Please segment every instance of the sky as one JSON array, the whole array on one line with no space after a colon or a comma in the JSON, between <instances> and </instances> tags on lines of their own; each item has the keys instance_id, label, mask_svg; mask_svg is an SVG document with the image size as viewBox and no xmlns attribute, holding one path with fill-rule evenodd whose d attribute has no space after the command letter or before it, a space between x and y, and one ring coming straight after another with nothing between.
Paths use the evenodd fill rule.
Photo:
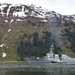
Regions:
<instances>
[{"instance_id":1,"label":"sky","mask_svg":"<svg viewBox=\"0 0 75 75\"><path fill-rule=\"evenodd\" d=\"M33 4L37 6L41 6L46 9L48 9L52 11L52 10L63 15L70 15L75 14L75 0L1 0L0 3L5 3L6 1L6 3L19 4Z\"/></svg>"}]
</instances>

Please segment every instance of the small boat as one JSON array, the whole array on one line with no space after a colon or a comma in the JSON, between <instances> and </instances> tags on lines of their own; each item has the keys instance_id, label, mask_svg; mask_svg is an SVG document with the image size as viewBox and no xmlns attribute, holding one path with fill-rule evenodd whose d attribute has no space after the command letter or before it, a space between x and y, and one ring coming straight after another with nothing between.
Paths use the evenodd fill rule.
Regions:
<instances>
[{"instance_id":1,"label":"small boat","mask_svg":"<svg viewBox=\"0 0 75 75\"><path fill-rule=\"evenodd\" d=\"M68 56L65 54L60 55L58 54L54 54L53 49L54 51L54 48L53 43L50 47L50 49L49 54L48 52L44 58L38 58L40 57L34 58L27 58L27 61L30 63L75 63L75 58L72 58Z\"/></svg>"}]
</instances>

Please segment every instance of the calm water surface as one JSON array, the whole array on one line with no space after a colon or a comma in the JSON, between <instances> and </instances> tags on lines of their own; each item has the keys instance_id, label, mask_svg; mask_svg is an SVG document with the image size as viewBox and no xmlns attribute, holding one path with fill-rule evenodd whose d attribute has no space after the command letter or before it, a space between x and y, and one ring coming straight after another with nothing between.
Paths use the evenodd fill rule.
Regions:
<instances>
[{"instance_id":1,"label":"calm water surface","mask_svg":"<svg viewBox=\"0 0 75 75\"><path fill-rule=\"evenodd\" d=\"M0 75L75 75L75 64L27 64L23 62L24 63L21 62L19 63L4 63L0 64Z\"/></svg>"}]
</instances>

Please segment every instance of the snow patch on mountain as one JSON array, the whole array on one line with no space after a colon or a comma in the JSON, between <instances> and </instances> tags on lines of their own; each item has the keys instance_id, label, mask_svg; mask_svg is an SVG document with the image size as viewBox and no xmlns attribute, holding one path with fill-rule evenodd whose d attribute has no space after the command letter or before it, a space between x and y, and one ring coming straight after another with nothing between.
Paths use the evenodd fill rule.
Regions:
<instances>
[{"instance_id":1,"label":"snow patch on mountain","mask_svg":"<svg viewBox=\"0 0 75 75\"><path fill-rule=\"evenodd\" d=\"M11 14L11 16L16 17L21 17L22 18L30 16L33 17L45 18L49 18L47 19L51 22L57 23L58 25L59 19L63 19L68 21L72 20L71 21L75 22L75 15L62 15L58 13L57 13L54 11L50 11L46 9L44 9L40 6L38 7L32 4L30 5L16 4L9 4L5 3L7 4L1 4L0 7L0 14L3 16L7 16L7 19ZM6 24L8 21L9 20L5 20ZM42 22L46 22L48 21L44 21ZM18 19L17 21L19 21ZM20 21L21 21L21 20L20 19Z\"/></svg>"},{"instance_id":2,"label":"snow patch on mountain","mask_svg":"<svg viewBox=\"0 0 75 75\"><path fill-rule=\"evenodd\" d=\"M6 23L8 23L8 20L5 20Z\"/></svg>"}]
</instances>

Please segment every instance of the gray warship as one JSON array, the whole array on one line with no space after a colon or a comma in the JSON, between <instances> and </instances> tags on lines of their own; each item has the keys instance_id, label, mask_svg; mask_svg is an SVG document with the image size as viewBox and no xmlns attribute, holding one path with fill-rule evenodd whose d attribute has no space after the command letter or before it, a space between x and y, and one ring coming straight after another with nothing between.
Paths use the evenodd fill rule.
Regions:
<instances>
[{"instance_id":1,"label":"gray warship","mask_svg":"<svg viewBox=\"0 0 75 75\"><path fill-rule=\"evenodd\" d=\"M75 58L72 58L68 56L65 54L60 54L62 55L56 54L55 55L53 51L54 49L53 43L50 47L50 51L48 52L44 58L38 58L40 57L34 58L27 58L27 61L30 63L73 63L74 65L75 61Z\"/></svg>"}]
</instances>

